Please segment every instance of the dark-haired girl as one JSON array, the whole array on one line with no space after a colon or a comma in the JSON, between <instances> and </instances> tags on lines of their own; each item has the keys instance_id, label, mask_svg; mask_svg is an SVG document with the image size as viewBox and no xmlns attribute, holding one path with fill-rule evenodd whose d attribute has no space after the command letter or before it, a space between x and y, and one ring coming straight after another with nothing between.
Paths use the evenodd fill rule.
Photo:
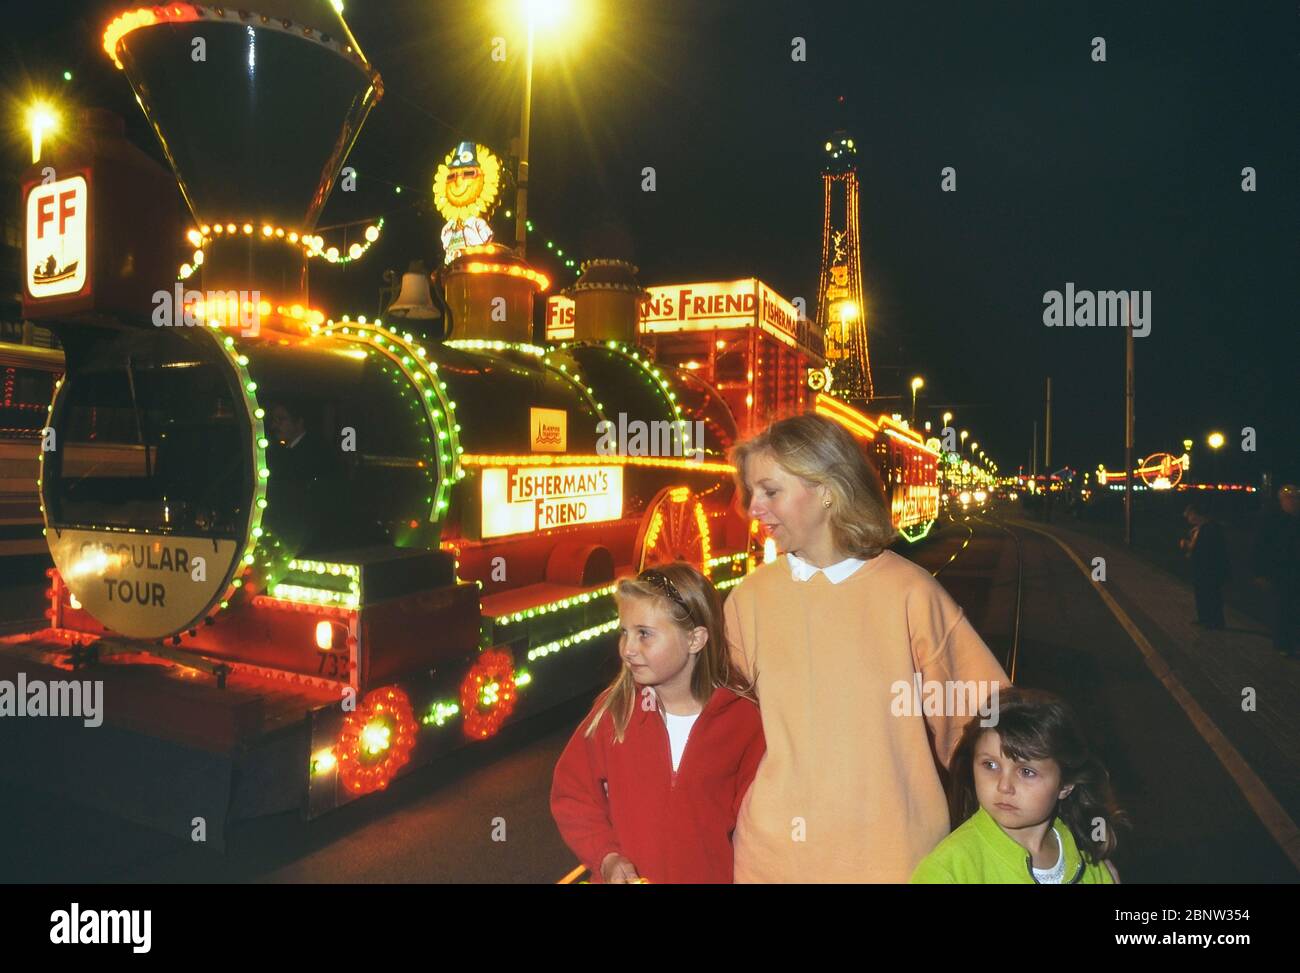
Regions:
<instances>
[{"instance_id":1,"label":"dark-haired girl","mask_svg":"<svg viewBox=\"0 0 1300 973\"><path fill-rule=\"evenodd\" d=\"M978 719L969 723L952 757L951 819L962 823L920 863L910 881L915 884L1114 884L1120 879L1109 859L1116 847L1115 826L1125 821L1115 804L1107 772L1089 746L1073 709L1060 697L1044 692L1013 688L1001 693L995 726L983 726Z\"/></svg>"}]
</instances>

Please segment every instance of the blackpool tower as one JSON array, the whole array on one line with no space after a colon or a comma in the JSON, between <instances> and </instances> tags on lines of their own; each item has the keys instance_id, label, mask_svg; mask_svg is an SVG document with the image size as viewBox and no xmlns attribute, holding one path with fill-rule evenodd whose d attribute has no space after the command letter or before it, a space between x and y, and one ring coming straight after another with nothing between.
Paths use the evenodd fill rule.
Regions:
<instances>
[{"instance_id":1,"label":"blackpool tower","mask_svg":"<svg viewBox=\"0 0 1300 973\"><path fill-rule=\"evenodd\" d=\"M849 401L866 401L874 395L868 350L866 316L863 297L859 224L859 198L855 141L848 132L841 130L835 132L825 144L823 237L818 292L817 320L824 329L826 356L833 375L832 393Z\"/></svg>"}]
</instances>

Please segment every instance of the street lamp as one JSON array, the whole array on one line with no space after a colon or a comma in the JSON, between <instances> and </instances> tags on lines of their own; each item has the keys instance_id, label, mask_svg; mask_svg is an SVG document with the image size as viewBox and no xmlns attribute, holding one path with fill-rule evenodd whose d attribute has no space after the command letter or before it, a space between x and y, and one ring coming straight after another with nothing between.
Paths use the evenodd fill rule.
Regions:
<instances>
[{"instance_id":1,"label":"street lamp","mask_svg":"<svg viewBox=\"0 0 1300 973\"><path fill-rule=\"evenodd\" d=\"M914 427L916 423L916 403L918 390L924 386L924 379L918 376L911 379L912 402L911 425Z\"/></svg>"},{"instance_id":2,"label":"street lamp","mask_svg":"<svg viewBox=\"0 0 1300 973\"><path fill-rule=\"evenodd\" d=\"M561 24L571 15L572 5L571 0L521 0L527 24L527 42L525 64L525 77L521 116L520 156L518 165L516 211L516 247L521 258L526 255L527 211L532 81L535 35L538 28L553 28Z\"/></svg>"},{"instance_id":3,"label":"street lamp","mask_svg":"<svg viewBox=\"0 0 1300 973\"><path fill-rule=\"evenodd\" d=\"M40 161L43 137L48 133L52 133L57 127L58 119L53 109L44 102L36 102L27 111L27 125L31 134L32 154L32 165Z\"/></svg>"}]
</instances>

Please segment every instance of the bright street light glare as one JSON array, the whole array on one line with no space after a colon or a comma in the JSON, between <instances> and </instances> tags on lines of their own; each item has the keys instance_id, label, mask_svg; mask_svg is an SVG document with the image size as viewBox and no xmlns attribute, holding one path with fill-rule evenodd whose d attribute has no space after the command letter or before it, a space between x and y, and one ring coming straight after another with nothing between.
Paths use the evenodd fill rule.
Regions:
<instances>
[{"instance_id":1,"label":"bright street light glare","mask_svg":"<svg viewBox=\"0 0 1300 973\"><path fill-rule=\"evenodd\" d=\"M535 29L542 30L553 28L570 20L573 14L574 3L570 0L521 0L521 5L525 20Z\"/></svg>"},{"instance_id":2,"label":"bright street light glare","mask_svg":"<svg viewBox=\"0 0 1300 973\"><path fill-rule=\"evenodd\" d=\"M43 102L36 102L27 111L27 126L31 134L32 146L32 164L40 161L42 141L45 135L51 133L56 130L58 122L57 115L49 105Z\"/></svg>"}]
</instances>

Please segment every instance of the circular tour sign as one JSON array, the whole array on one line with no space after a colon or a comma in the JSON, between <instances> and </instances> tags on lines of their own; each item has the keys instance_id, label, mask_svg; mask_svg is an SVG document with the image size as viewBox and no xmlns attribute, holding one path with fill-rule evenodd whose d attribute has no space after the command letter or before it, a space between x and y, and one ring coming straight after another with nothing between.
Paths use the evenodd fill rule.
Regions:
<instances>
[{"instance_id":1,"label":"circular tour sign","mask_svg":"<svg viewBox=\"0 0 1300 973\"><path fill-rule=\"evenodd\" d=\"M92 616L116 633L133 638L159 639L181 632L199 622L223 590L238 561L238 548L235 540L104 530L51 529L49 540L53 560L69 590Z\"/></svg>"}]
</instances>

